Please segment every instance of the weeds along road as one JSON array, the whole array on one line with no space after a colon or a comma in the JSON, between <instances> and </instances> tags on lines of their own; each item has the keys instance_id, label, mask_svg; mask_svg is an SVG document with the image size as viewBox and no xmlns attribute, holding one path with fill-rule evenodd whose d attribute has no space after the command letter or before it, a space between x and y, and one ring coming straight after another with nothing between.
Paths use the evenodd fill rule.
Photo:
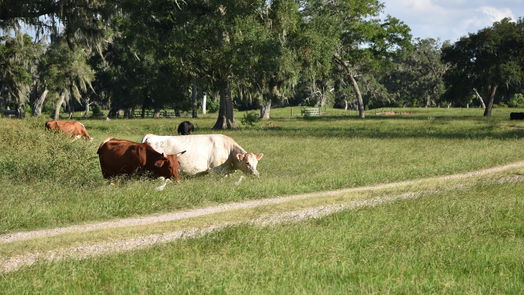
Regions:
<instances>
[{"instance_id":1,"label":"weeds along road","mask_svg":"<svg viewBox=\"0 0 524 295\"><path fill-rule=\"evenodd\" d=\"M11 272L38 262L55 261L66 259L82 259L101 255L141 249L181 239L197 238L209 233L217 231L229 226L244 224L259 226L265 226L322 217L339 211L379 205L383 203L416 198L426 195L433 195L450 190L467 188L486 181L497 182L509 182L524 181L524 175L514 173L524 166L524 160L502 166L460 174L354 188L287 196L275 198L225 204L217 206L158 215L121 219L110 221L49 229L6 234L0 236L0 272ZM492 176L502 174L497 177Z\"/></svg>"}]
</instances>

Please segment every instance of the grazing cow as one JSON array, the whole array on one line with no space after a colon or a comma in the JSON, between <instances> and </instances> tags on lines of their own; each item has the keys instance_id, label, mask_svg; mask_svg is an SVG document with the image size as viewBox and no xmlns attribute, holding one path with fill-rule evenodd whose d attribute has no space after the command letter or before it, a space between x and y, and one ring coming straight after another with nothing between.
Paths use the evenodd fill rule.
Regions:
<instances>
[{"instance_id":1,"label":"grazing cow","mask_svg":"<svg viewBox=\"0 0 524 295\"><path fill-rule=\"evenodd\" d=\"M263 158L263 154L248 153L237 143L231 138L227 136L219 134L198 135L176 136L161 136L148 134L143 137L142 142L150 144L152 148L159 152L166 153L175 153L187 149L187 153L179 157L181 172L192 175L213 171L220 172L228 174L238 169L249 175L259 176L257 169L258 161Z\"/></svg>"},{"instance_id":2,"label":"grazing cow","mask_svg":"<svg viewBox=\"0 0 524 295\"><path fill-rule=\"evenodd\" d=\"M45 127L49 130L56 131L60 131L75 138L75 139L82 138L88 139L92 140L84 125L82 123L74 121L61 121L54 120L45 122Z\"/></svg>"},{"instance_id":3,"label":"grazing cow","mask_svg":"<svg viewBox=\"0 0 524 295\"><path fill-rule=\"evenodd\" d=\"M193 130L194 132L194 126L191 122L187 121L184 121L180 123L178 127L178 134L183 135L189 135Z\"/></svg>"},{"instance_id":4,"label":"grazing cow","mask_svg":"<svg viewBox=\"0 0 524 295\"><path fill-rule=\"evenodd\" d=\"M513 120L524 120L524 113L520 112L511 112L510 115L510 119Z\"/></svg>"},{"instance_id":5,"label":"grazing cow","mask_svg":"<svg viewBox=\"0 0 524 295\"><path fill-rule=\"evenodd\" d=\"M102 173L104 178L108 178L119 175L130 175L136 173L143 173L147 171L152 173L156 177L174 178L177 182L179 179L179 169L180 165L177 158L179 155L184 153L185 151L170 155L165 155L154 150L149 144L143 143L139 143L118 139L108 138L100 145L97 153L99 157Z\"/></svg>"}]
</instances>

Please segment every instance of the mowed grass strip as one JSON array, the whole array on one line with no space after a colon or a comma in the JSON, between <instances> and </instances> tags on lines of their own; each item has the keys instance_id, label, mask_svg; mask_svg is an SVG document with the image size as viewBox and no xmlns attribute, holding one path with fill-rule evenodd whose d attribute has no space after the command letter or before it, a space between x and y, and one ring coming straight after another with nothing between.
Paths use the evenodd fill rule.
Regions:
<instances>
[{"instance_id":1,"label":"mowed grass strip","mask_svg":"<svg viewBox=\"0 0 524 295\"><path fill-rule=\"evenodd\" d=\"M45 132L42 119L13 120L0 118L0 234L23 230L38 229L216 205L222 203L385 183L477 170L518 161L524 159L523 138L524 122L507 121L510 110L495 110L493 118L483 119L478 110L431 109L427 110L407 110L411 115L393 117L369 114L369 119L361 120L346 116L339 110L328 110L328 114L319 118L306 120L295 116L287 117L289 109L274 109L275 118L269 122L263 122L252 128L221 132L232 137L249 151L266 154L259 164L260 179L247 178L239 186L234 185L241 174L237 173L228 178L212 175L183 179L179 185L171 185L161 192L154 191L159 182L143 178L124 180L112 187L102 178L96 153L99 143L109 136L139 141L145 133L175 134L176 125L183 119L81 120L95 139L91 142L79 141L72 142L66 137ZM212 114L203 118L191 119L199 128L196 133L220 132L210 128L214 121Z\"/></svg>"},{"instance_id":2,"label":"mowed grass strip","mask_svg":"<svg viewBox=\"0 0 524 295\"><path fill-rule=\"evenodd\" d=\"M455 294L519 294L524 287L524 230L522 219L524 212L524 183L477 185L467 190L448 191L411 200L406 200L375 207L337 213L324 218L270 227L237 226L196 239L180 241L130 253L107 256L78 261L73 260L38 265L15 272L1 275L0 288L7 294L48 292L66 294L121 293L164 294L168 293L263 294L317 293L322 294L378 294L391 293L414 294L438 293Z\"/></svg>"},{"instance_id":3,"label":"mowed grass strip","mask_svg":"<svg viewBox=\"0 0 524 295\"><path fill-rule=\"evenodd\" d=\"M272 216L314 208L321 208L328 211L337 211L341 209L377 204L390 201L395 201L399 198L414 198L437 192L441 192L457 190L466 190L472 187L488 183L511 183L517 181L523 181L524 168L519 167L493 173L461 178L442 178L422 180L412 183L408 182L397 186L355 189L350 191L325 194L321 193L309 196L305 195L280 201L252 206L245 208L237 208L233 207L217 213L208 213L201 215L184 217L169 221L160 221L124 226L113 227L109 225L107 227L86 231L69 232L50 236L37 237L25 240L0 243L0 255L5 262L18 255L26 255L43 254L50 250L57 253L64 252L77 247L135 239L148 236L178 231L190 230L232 224L250 223L254 221L267 219L269 223ZM192 211L186 211L188 216Z\"/></svg>"}]
</instances>

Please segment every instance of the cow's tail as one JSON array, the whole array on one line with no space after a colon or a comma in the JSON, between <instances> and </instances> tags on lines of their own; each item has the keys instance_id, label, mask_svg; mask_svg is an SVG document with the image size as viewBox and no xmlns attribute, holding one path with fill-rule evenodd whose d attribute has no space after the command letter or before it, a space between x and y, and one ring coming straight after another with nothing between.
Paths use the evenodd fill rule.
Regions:
<instances>
[{"instance_id":1,"label":"cow's tail","mask_svg":"<svg viewBox=\"0 0 524 295\"><path fill-rule=\"evenodd\" d=\"M151 137L152 136L157 136L154 134L148 134L144 135L144 136L141 141L141 143L145 143L147 139Z\"/></svg>"}]
</instances>

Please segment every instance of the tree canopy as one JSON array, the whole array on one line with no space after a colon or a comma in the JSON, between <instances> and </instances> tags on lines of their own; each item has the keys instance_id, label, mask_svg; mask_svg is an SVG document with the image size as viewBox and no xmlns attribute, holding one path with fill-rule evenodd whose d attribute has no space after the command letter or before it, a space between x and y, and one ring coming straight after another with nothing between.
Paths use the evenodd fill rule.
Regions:
<instances>
[{"instance_id":1,"label":"tree canopy","mask_svg":"<svg viewBox=\"0 0 524 295\"><path fill-rule=\"evenodd\" d=\"M524 70L523 21L503 20L451 44L432 39L412 40L409 27L393 16L382 16L383 3L378 0L338 0L334 1L302 0L226 0L132 0L109 1L105 0L0 0L0 93L2 106L23 110L29 105L34 115L40 115L42 107L52 103L57 117L62 106L78 106L84 109L94 103L110 109L109 116L116 116L122 108L128 116L133 116L135 109L141 109L142 117L149 108L158 113L161 109L172 108L175 112L190 111L197 117L198 105L207 97L218 112L214 129L235 128L237 124L234 115L234 108L259 108L262 119L270 119L270 109L275 106L296 105L336 106L357 109L361 118L365 118L365 108L385 106L437 106L445 102L461 106L469 104L474 93L487 98L486 116L497 102L513 102L523 90Z\"/></svg>"},{"instance_id":2,"label":"tree canopy","mask_svg":"<svg viewBox=\"0 0 524 295\"><path fill-rule=\"evenodd\" d=\"M495 23L490 27L483 29L478 32L462 38L454 44L443 49L443 60L451 66L445 77L448 87L447 96L456 100L472 95L474 89L478 89L488 100L485 111L483 116L490 116L495 100L498 88L509 88L522 85L524 77L524 22L522 18L514 22L507 18Z\"/></svg>"}]
</instances>

